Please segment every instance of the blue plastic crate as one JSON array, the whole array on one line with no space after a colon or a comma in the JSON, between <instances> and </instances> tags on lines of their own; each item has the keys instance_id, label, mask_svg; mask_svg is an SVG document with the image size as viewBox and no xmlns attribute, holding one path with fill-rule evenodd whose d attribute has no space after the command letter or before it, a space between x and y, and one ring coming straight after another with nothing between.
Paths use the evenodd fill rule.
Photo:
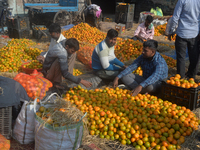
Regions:
<instances>
[{"instance_id":1,"label":"blue plastic crate","mask_svg":"<svg viewBox=\"0 0 200 150\"><path fill-rule=\"evenodd\" d=\"M59 5L62 6L77 6L78 2L78 0L59 0Z\"/></svg>"}]
</instances>

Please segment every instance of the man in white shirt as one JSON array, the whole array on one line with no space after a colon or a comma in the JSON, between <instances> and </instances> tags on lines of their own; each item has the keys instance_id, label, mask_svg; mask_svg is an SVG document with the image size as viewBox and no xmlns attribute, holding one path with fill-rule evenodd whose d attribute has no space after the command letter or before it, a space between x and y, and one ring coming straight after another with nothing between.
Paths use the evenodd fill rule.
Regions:
<instances>
[{"instance_id":1,"label":"man in white shirt","mask_svg":"<svg viewBox=\"0 0 200 150\"><path fill-rule=\"evenodd\" d=\"M51 24L49 28L49 32L51 36L51 41L48 51L44 53L41 53L37 58L37 60L41 62L42 63L44 63L44 61L46 57L47 54L51 48L52 48L57 44L67 39L61 34L61 28L59 24L55 23L54 23L52 24ZM69 59L68 57L68 67L69 73L73 74L73 70L76 58L76 53L75 53L71 55Z\"/></svg>"}]
</instances>

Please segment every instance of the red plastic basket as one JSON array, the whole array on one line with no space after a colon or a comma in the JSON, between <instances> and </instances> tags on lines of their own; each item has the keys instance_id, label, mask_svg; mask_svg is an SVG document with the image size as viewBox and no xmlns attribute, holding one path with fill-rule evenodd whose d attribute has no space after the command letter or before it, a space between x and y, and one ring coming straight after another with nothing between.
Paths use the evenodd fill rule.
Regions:
<instances>
[{"instance_id":1,"label":"red plastic basket","mask_svg":"<svg viewBox=\"0 0 200 150\"><path fill-rule=\"evenodd\" d=\"M23 63L22 66L21 66L23 71L27 74L32 74L34 70L35 69L26 68L23 66L25 65L29 63L30 62L25 62L27 63ZM38 72L42 71L42 69L36 69Z\"/></svg>"}]
</instances>

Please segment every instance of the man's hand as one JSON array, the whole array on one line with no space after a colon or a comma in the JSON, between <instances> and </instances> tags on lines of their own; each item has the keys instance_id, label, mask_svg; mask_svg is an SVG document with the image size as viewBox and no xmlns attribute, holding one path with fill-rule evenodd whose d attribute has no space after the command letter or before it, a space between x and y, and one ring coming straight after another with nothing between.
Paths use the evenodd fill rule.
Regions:
<instances>
[{"instance_id":1,"label":"man's hand","mask_svg":"<svg viewBox=\"0 0 200 150\"><path fill-rule=\"evenodd\" d=\"M169 34L168 37L168 39L170 42L173 36L173 34Z\"/></svg>"},{"instance_id":2,"label":"man's hand","mask_svg":"<svg viewBox=\"0 0 200 150\"><path fill-rule=\"evenodd\" d=\"M80 83L82 84L87 88L91 87L92 85L92 83L88 81L81 79Z\"/></svg>"},{"instance_id":3,"label":"man's hand","mask_svg":"<svg viewBox=\"0 0 200 150\"><path fill-rule=\"evenodd\" d=\"M135 88L135 89L131 91L131 95L134 96L138 95L141 91L142 90L142 86L140 85Z\"/></svg>"},{"instance_id":4,"label":"man's hand","mask_svg":"<svg viewBox=\"0 0 200 150\"><path fill-rule=\"evenodd\" d=\"M38 55L40 56L36 56L38 57L36 58L39 62L43 64L45 59L42 55Z\"/></svg>"},{"instance_id":5,"label":"man's hand","mask_svg":"<svg viewBox=\"0 0 200 150\"><path fill-rule=\"evenodd\" d=\"M116 77L113 82L113 86L115 89L118 85L118 81L119 79L120 78Z\"/></svg>"}]
</instances>

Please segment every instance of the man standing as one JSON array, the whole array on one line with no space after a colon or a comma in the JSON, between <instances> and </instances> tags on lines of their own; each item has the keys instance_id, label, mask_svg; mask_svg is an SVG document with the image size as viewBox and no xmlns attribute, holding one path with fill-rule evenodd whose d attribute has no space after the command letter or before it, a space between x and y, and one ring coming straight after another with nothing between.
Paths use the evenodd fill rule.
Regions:
<instances>
[{"instance_id":1,"label":"man standing","mask_svg":"<svg viewBox=\"0 0 200 150\"><path fill-rule=\"evenodd\" d=\"M119 71L125 69L126 67L122 62L117 59L114 53L114 45L116 44L117 36L118 38L118 33L116 30L112 29L110 29L107 33L106 39L104 40L96 46L93 52L92 57L92 67L95 74L101 78L106 79L111 79L111 80L116 77L119 73Z\"/></svg>"},{"instance_id":2,"label":"man standing","mask_svg":"<svg viewBox=\"0 0 200 150\"><path fill-rule=\"evenodd\" d=\"M85 80L83 80L75 76L68 71L68 66L67 61L68 63L68 58L72 55L77 51L79 50L79 43L75 38L71 38L69 39L61 42L55 45L51 48L49 50L47 54L44 62L43 65L42 74L43 72L44 77L51 81L55 87L62 89L65 89L65 86L61 84L62 82L62 77L71 81L77 84L81 83L82 84L88 88L89 87L93 84Z\"/></svg>"},{"instance_id":3,"label":"man standing","mask_svg":"<svg viewBox=\"0 0 200 150\"><path fill-rule=\"evenodd\" d=\"M61 29L60 25L56 23L52 23L49 28L49 32L51 36L51 42L49 48L49 50L45 53L43 53L37 57L37 61L38 60L42 63L44 63L44 61L50 49L56 45L57 44L65 40L66 42L66 38L61 34ZM70 58L68 60L68 69L71 74L73 74L73 70L75 62L76 57L76 53L75 53L73 54L72 54Z\"/></svg>"},{"instance_id":4,"label":"man standing","mask_svg":"<svg viewBox=\"0 0 200 150\"><path fill-rule=\"evenodd\" d=\"M188 79L189 78L194 78L196 74L198 57L198 52L196 48L197 38L196 38L199 32L199 25L198 21L200 20L200 0L178 0L177 4L176 5L172 19L172 25L171 25L168 37L170 41L177 24L178 26L176 32L177 36L176 37L175 45L177 58L177 74L180 74L183 79L185 76L185 62L186 50L188 47L189 60L190 62L187 74Z\"/></svg>"},{"instance_id":5,"label":"man standing","mask_svg":"<svg viewBox=\"0 0 200 150\"><path fill-rule=\"evenodd\" d=\"M132 89L132 95L135 96L139 93L153 93L160 89L161 89L161 81L166 78L167 78L168 74L168 67L163 57L156 51L158 46L158 42L154 40L149 40L143 43L143 50L142 55L141 55L129 66L123 71L115 78L113 84L115 89L118 85L118 80L121 79L126 86ZM136 74L131 73L139 67L140 65L143 71L143 77Z\"/></svg>"},{"instance_id":6,"label":"man standing","mask_svg":"<svg viewBox=\"0 0 200 150\"><path fill-rule=\"evenodd\" d=\"M132 39L136 41L137 40L141 41L139 42L145 42L143 41L153 39L154 35L154 27L152 23L153 19L154 18L150 15L149 14L146 18L145 22L141 23L137 28L135 31L134 36Z\"/></svg>"}]
</instances>

